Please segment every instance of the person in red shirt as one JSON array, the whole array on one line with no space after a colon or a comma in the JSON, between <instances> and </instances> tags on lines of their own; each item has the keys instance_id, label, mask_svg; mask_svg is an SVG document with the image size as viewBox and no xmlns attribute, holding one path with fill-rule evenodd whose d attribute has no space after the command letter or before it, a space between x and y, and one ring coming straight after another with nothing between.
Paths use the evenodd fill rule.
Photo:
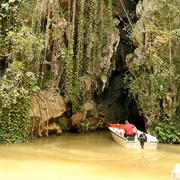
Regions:
<instances>
[{"instance_id":1,"label":"person in red shirt","mask_svg":"<svg viewBox=\"0 0 180 180\"><path fill-rule=\"evenodd\" d=\"M131 137L135 137L136 133L138 136L137 129L134 125L129 123L130 122L126 120L125 122L124 131L124 137L131 136ZM133 131L134 128L136 132Z\"/></svg>"}]
</instances>

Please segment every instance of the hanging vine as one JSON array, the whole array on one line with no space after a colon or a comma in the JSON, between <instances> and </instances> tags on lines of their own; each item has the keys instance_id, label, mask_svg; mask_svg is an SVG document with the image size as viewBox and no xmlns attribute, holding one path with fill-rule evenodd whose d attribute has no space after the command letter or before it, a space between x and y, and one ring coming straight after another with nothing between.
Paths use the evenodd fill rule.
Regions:
<instances>
[{"instance_id":1,"label":"hanging vine","mask_svg":"<svg viewBox=\"0 0 180 180\"><path fill-rule=\"evenodd\" d=\"M75 72L76 70L76 75L77 81L83 74L83 66L84 50L84 35L85 31L84 24L85 24L84 17L85 16L84 13L84 4L83 0L79 3L78 19L77 32L77 48L76 61L75 65L76 67Z\"/></svg>"},{"instance_id":2,"label":"hanging vine","mask_svg":"<svg viewBox=\"0 0 180 180\"><path fill-rule=\"evenodd\" d=\"M68 1L68 8L69 16L73 19L70 19L69 24L72 30L74 36L70 36L69 41L68 49L67 53L68 53L70 48L71 54L73 54L70 59L69 54L67 54L66 61L66 94L69 94L69 98L75 103L72 104L79 104L83 103L84 96L89 92L84 92L84 88L85 89L81 83L81 79L85 76L88 71L92 78L96 76L100 73L99 64L101 62L103 54L102 54L104 46L106 46L106 37L107 33L113 29L112 6L112 1L110 0L107 1L107 5L103 0L99 1L95 0L87 1L82 1L84 0L79 1L73 0L75 1ZM72 9L72 16L70 16L70 6ZM76 6L78 11L75 13ZM73 38L73 44L71 44Z\"/></svg>"}]
</instances>

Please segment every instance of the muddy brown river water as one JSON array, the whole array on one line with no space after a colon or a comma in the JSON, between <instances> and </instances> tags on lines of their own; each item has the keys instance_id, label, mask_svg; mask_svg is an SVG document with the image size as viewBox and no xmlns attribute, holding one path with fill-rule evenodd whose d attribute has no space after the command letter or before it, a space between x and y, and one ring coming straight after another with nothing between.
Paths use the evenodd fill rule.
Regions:
<instances>
[{"instance_id":1,"label":"muddy brown river water","mask_svg":"<svg viewBox=\"0 0 180 180\"><path fill-rule=\"evenodd\" d=\"M34 139L27 143L13 144L0 144L0 180L170 180L171 171L173 170L175 165L180 162L180 145L159 144L157 150L148 150L144 149L134 150L130 150L126 149L115 142L113 140L109 131L100 131L96 132L91 132L83 134L77 134L64 132L61 136L54 136Z\"/></svg>"}]
</instances>

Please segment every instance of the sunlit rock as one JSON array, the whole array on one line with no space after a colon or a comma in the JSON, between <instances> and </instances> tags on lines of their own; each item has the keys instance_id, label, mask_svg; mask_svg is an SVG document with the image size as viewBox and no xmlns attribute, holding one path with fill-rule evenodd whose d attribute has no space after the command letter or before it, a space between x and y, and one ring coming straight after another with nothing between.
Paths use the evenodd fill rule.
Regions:
<instances>
[{"instance_id":1,"label":"sunlit rock","mask_svg":"<svg viewBox=\"0 0 180 180\"><path fill-rule=\"evenodd\" d=\"M46 90L38 92L32 99L31 102L30 116L32 120L31 134L33 137L33 133L36 131L37 131L39 136L42 136L42 133L45 133L47 137L49 132L50 131L56 131L57 133L61 133L62 131L60 127L59 126L58 122L56 122L56 118L61 116L66 110L66 108L64 100L55 90L52 89L48 91Z\"/></svg>"},{"instance_id":2,"label":"sunlit rock","mask_svg":"<svg viewBox=\"0 0 180 180\"><path fill-rule=\"evenodd\" d=\"M83 121L85 120L87 111L83 111L85 112L77 112L76 114L72 115L71 120L73 126L77 126L79 124Z\"/></svg>"}]
</instances>

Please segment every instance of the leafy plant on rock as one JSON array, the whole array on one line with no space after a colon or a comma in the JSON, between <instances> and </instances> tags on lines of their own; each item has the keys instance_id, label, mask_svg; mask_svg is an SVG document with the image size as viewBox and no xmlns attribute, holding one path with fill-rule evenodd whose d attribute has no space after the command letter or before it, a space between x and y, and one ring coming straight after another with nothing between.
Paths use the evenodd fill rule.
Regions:
<instances>
[{"instance_id":1,"label":"leafy plant on rock","mask_svg":"<svg viewBox=\"0 0 180 180\"><path fill-rule=\"evenodd\" d=\"M130 70L131 74L128 79L129 79L129 85L130 91L133 95L138 104L141 111L147 121L148 129L151 133L157 136L160 142L178 142L180 135L178 130L179 126L179 119L178 114L176 110L178 106L179 102L178 96L179 76L179 72L180 63L179 59L180 55L179 50L180 42L179 44L180 35L179 22L177 18L179 11L177 8L177 1L164 1L160 0L154 4L155 8L148 16L141 20L144 26L141 31L137 31L136 26L133 30L133 36L136 37L141 34L144 38L143 47L138 47L139 54L133 58L133 69Z\"/></svg>"},{"instance_id":2,"label":"leafy plant on rock","mask_svg":"<svg viewBox=\"0 0 180 180\"><path fill-rule=\"evenodd\" d=\"M1 103L0 110L0 141L7 143L8 142L19 142L28 141L30 133L30 122L29 111L32 94L38 90L36 86L37 81L33 73L24 71L26 70L22 62L16 61L15 60L6 70L6 72L0 81L0 105Z\"/></svg>"}]
</instances>

